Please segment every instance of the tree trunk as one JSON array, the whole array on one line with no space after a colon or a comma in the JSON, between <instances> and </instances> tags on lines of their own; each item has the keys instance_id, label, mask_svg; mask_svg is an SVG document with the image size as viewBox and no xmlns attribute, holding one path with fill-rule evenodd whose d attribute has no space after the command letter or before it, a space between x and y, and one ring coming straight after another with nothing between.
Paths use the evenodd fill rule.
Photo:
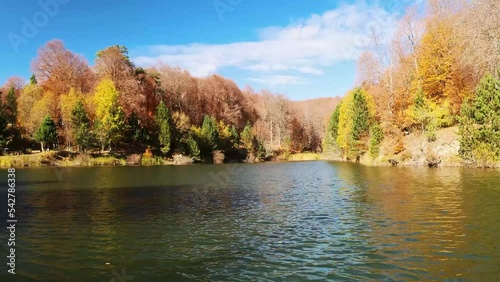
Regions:
<instances>
[{"instance_id":1,"label":"tree trunk","mask_svg":"<svg viewBox=\"0 0 500 282\"><path fill-rule=\"evenodd\" d=\"M274 134L273 129L273 122L271 119L270 126L271 131L270 129L271 148L273 147L273 132Z\"/></svg>"},{"instance_id":2,"label":"tree trunk","mask_svg":"<svg viewBox=\"0 0 500 282\"><path fill-rule=\"evenodd\" d=\"M41 142L41 151L44 152L44 142Z\"/></svg>"}]
</instances>

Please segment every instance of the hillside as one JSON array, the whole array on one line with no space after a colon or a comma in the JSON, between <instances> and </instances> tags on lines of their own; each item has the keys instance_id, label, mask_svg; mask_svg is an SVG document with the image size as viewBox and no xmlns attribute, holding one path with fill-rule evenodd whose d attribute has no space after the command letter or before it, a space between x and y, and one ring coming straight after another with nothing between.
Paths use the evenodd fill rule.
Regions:
<instances>
[{"instance_id":1,"label":"hillside","mask_svg":"<svg viewBox=\"0 0 500 282\"><path fill-rule=\"evenodd\" d=\"M341 98L337 96L333 97L311 99L300 101L292 101L291 103L293 107L304 114L304 116L311 116L314 125L319 129L317 130L322 135L320 135L323 139L326 126L336 106L341 102Z\"/></svg>"}]
</instances>

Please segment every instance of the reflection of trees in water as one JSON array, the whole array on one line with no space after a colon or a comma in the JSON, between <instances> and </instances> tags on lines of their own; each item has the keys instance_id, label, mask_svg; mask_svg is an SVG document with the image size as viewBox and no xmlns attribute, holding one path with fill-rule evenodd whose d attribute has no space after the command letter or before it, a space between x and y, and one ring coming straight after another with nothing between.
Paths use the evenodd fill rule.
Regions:
<instances>
[{"instance_id":1,"label":"reflection of trees in water","mask_svg":"<svg viewBox=\"0 0 500 282\"><path fill-rule=\"evenodd\" d=\"M155 273L175 279L187 272L197 279L217 280L213 273L223 273L228 277L245 269L246 273L285 273L297 268L296 275L311 271L338 271L327 274L334 281L347 276L367 280L383 276L398 280L431 280L437 277L450 278L479 264L484 272L491 273L495 260L487 256L499 240L500 228L492 214L498 214L498 191L500 175L460 169L394 168L372 168L354 164L317 162L313 163L244 165L242 170L229 170L224 166L207 166L196 168L197 175L189 174L193 167L175 168L175 180L169 180L169 169L146 168L140 172L147 175L143 184L127 176L129 169L117 169L104 180L107 169L76 170L64 176L67 181L43 184L56 189L33 189L23 194L21 204L26 206L22 215L26 228L19 234L37 234L37 236L22 236L27 249L22 254L35 259L41 253L52 258L51 264L78 270L81 265L100 265L108 259L116 268L127 267L127 272L139 278L141 273ZM229 176L213 185L207 185L209 173L228 172ZM86 183L75 183L76 179L86 179ZM158 171L166 174L154 179ZM33 266L34 262L26 264L26 270ZM486 254L483 258L469 254ZM107 269L102 277L109 277Z\"/></svg>"},{"instance_id":2,"label":"reflection of trees in water","mask_svg":"<svg viewBox=\"0 0 500 282\"><path fill-rule=\"evenodd\" d=\"M113 258L119 248L119 244L116 240L116 211L112 203L113 195L109 190L89 190L76 189L67 182L56 182L24 191L22 201L19 206L22 211L23 223L19 238L22 242L19 247L26 259L21 274L38 275L43 279L47 277L60 281L66 281L69 273L74 273L76 277L83 277L78 271L83 265L103 266L106 261Z\"/></svg>"},{"instance_id":3,"label":"reflection of trees in water","mask_svg":"<svg viewBox=\"0 0 500 282\"><path fill-rule=\"evenodd\" d=\"M442 168L438 169L416 168L392 168L368 167L352 165L339 166L339 175L347 183L355 187L362 195L351 199L368 203L364 214L370 227L371 233L371 244L376 247L387 263L404 267L409 274L425 279L426 275L430 277L437 277L450 278L468 266L463 257L466 215L463 208L464 200L463 170L459 168Z\"/></svg>"}]
</instances>

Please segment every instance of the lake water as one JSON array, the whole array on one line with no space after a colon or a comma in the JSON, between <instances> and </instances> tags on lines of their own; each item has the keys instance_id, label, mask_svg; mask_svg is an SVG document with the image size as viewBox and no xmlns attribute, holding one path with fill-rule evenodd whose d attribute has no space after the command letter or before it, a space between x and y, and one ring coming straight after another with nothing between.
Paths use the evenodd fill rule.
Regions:
<instances>
[{"instance_id":1,"label":"lake water","mask_svg":"<svg viewBox=\"0 0 500 282\"><path fill-rule=\"evenodd\" d=\"M7 194L3 190L0 217L2 224L1 241L3 245L0 281L312 281L500 281L500 171L457 168L377 168L345 163L321 162L142 167L108 167L57 169L17 169L17 183L16 276L6 275L7 235L5 231Z\"/></svg>"}]
</instances>

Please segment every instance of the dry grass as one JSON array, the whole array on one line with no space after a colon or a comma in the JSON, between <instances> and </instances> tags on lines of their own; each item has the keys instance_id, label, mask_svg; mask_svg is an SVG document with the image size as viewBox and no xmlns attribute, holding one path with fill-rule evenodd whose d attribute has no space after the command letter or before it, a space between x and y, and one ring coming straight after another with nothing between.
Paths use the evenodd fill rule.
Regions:
<instances>
[{"instance_id":1,"label":"dry grass","mask_svg":"<svg viewBox=\"0 0 500 282\"><path fill-rule=\"evenodd\" d=\"M40 167L49 165L53 165L57 160L57 152L47 152L43 153L40 153L28 155L20 155L4 156L0 156L0 167Z\"/></svg>"},{"instance_id":2,"label":"dry grass","mask_svg":"<svg viewBox=\"0 0 500 282\"><path fill-rule=\"evenodd\" d=\"M311 161L326 160L326 157L324 157L320 154L314 153L299 153L297 154L292 154L287 157L287 160L290 161Z\"/></svg>"},{"instance_id":3,"label":"dry grass","mask_svg":"<svg viewBox=\"0 0 500 282\"><path fill-rule=\"evenodd\" d=\"M119 165L125 165L126 163L125 159L112 156L103 156L93 157L87 154L67 154L60 152L46 152L44 153L39 153L27 155L4 156L0 156L0 167L32 167L55 166L96 166Z\"/></svg>"}]
</instances>

